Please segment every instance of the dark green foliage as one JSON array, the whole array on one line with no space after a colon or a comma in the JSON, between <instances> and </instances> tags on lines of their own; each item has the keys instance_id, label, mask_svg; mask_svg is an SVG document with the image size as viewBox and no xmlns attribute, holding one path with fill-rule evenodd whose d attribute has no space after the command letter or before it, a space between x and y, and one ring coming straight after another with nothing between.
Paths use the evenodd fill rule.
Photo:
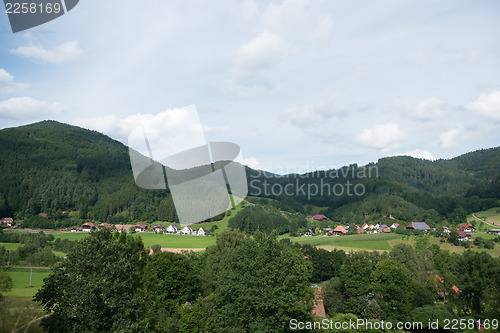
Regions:
<instances>
[{"instance_id":1,"label":"dark green foliage","mask_svg":"<svg viewBox=\"0 0 500 333\"><path fill-rule=\"evenodd\" d=\"M243 209L234 217L228 223L229 228L238 230L249 234L253 234L256 232L268 232L277 231L280 235L289 231L289 224L288 219L284 216L286 215L273 207L255 206L250 206Z\"/></svg>"},{"instance_id":2,"label":"dark green foliage","mask_svg":"<svg viewBox=\"0 0 500 333\"><path fill-rule=\"evenodd\" d=\"M142 241L126 234L112 234L108 231L101 231L90 235L78 243L68 255L68 259L61 265L54 268L54 272L46 279L44 285L35 296L35 300L40 303L52 316L43 319L41 325L46 329L52 332L100 332L104 331L123 332L144 332L144 298L137 292L141 287L141 277L147 256L144 252Z\"/></svg>"},{"instance_id":3,"label":"dark green foliage","mask_svg":"<svg viewBox=\"0 0 500 333\"><path fill-rule=\"evenodd\" d=\"M335 276L338 276L339 269L342 266L345 259L345 252L340 250L327 251L327 250L317 248L305 243L299 247L306 259L311 262L313 268L310 282L315 283L328 280Z\"/></svg>"},{"instance_id":4,"label":"dark green foliage","mask_svg":"<svg viewBox=\"0 0 500 333\"><path fill-rule=\"evenodd\" d=\"M254 239L243 239L239 246L233 247L229 244L218 244L214 250L207 254L209 258L224 246L229 245L225 252L225 258L220 262L217 282L214 293L214 301L216 312L216 332L284 332L288 330L290 319L306 320L311 318L312 300L313 289L309 287L310 266L304 260L299 250L282 242L278 242L274 236L267 236L263 234L257 234Z\"/></svg>"},{"instance_id":5,"label":"dark green foliage","mask_svg":"<svg viewBox=\"0 0 500 333\"><path fill-rule=\"evenodd\" d=\"M196 272L192 268L190 263L184 255L167 252L161 252L153 255L149 259L144 271L143 277L147 311L146 317L147 317L148 328L157 332L167 332L174 321L172 317L176 312L179 306L186 303L194 302L199 292L199 284Z\"/></svg>"}]
</instances>

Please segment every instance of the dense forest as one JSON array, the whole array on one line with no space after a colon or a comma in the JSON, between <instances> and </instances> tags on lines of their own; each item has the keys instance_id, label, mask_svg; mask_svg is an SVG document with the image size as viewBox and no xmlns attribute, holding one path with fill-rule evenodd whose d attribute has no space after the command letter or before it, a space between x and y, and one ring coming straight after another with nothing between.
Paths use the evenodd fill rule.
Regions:
<instances>
[{"instance_id":1,"label":"dense forest","mask_svg":"<svg viewBox=\"0 0 500 333\"><path fill-rule=\"evenodd\" d=\"M79 224L85 219L114 223L130 221L178 221L170 191L144 190L135 185L126 146L100 133L52 121L44 121L35 124L0 130L0 217L12 217L22 221L25 227L57 228ZM261 199L273 199L265 203L285 212L309 214L312 206L322 207L322 213L335 221L344 223L357 222L361 219L376 220L389 216L402 221L422 220L433 226L444 221L455 224L463 221L468 213L497 206L500 198L500 148L492 148L469 153L450 160L431 161L402 156L382 158L377 162L364 166L352 165L341 168L298 175L277 176L267 172L247 168L250 201L257 202ZM212 219L220 219L223 215Z\"/></svg>"}]
</instances>

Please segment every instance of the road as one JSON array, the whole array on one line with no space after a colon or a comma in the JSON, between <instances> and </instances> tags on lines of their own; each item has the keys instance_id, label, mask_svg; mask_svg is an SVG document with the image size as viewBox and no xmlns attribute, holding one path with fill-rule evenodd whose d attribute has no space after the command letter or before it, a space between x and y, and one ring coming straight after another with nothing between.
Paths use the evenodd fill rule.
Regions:
<instances>
[{"instance_id":1,"label":"road","mask_svg":"<svg viewBox=\"0 0 500 333\"><path fill-rule=\"evenodd\" d=\"M484 223L493 227L497 227L494 225L489 223L484 220L479 218L473 213L472 215L475 219L480 221Z\"/></svg>"}]
</instances>

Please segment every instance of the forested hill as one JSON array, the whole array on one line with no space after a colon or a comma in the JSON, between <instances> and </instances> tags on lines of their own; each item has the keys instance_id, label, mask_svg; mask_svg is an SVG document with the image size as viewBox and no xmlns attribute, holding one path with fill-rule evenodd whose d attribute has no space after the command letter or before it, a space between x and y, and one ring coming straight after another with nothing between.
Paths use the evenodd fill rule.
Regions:
<instances>
[{"instance_id":1,"label":"forested hill","mask_svg":"<svg viewBox=\"0 0 500 333\"><path fill-rule=\"evenodd\" d=\"M168 191L149 191L139 189L134 182L126 146L100 133L52 121L44 121L30 125L0 130L0 217L7 216L29 219L39 218L40 213L47 214L51 223L71 218L85 218L116 223L134 220L153 221L176 221L176 214ZM334 220L356 220L367 215L377 217L392 215L397 219L406 220L446 219L453 220L470 212L497 205L500 198L500 147L468 153L450 160L430 161L401 156L384 158L375 163L362 167L354 165L336 170L331 170L302 175L290 175L283 177L275 177L271 174L247 168L250 195L275 199L262 204L273 203L283 210L308 213L311 205L323 207L323 212ZM348 180L353 184L362 184L365 190L362 196L327 193L303 193L296 188L298 182L309 186L325 184L344 186ZM266 193L264 182L278 189L290 184L291 197L279 192ZM372 173L365 173L371 167Z\"/></svg>"}]
</instances>

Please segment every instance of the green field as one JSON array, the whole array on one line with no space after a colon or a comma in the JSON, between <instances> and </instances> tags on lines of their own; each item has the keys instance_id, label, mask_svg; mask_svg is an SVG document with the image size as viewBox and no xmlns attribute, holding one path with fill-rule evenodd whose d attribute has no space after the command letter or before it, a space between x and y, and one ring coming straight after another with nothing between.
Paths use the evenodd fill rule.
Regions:
<instances>
[{"instance_id":1,"label":"green field","mask_svg":"<svg viewBox=\"0 0 500 333\"><path fill-rule=\"evenodd\" d=\"M43 284L43 279L49 275L51 271L50 269L33 269L32 286L33 287L29 287L30 277L30 268L12 268L7 271L9 275L13 281L13 289L9 292L4 293L4 295L13 296L34 296L37 291Z\"/></svg>"},{"instance_id":2,"label":"green field","mask_svg":"<svg viewBox=\"0 0 500 333\"><path fill-rule=\"evenodd\" d=\"M328 248L332 247L339 248L375 250L392 250L389 240L400 239L404 236L396 234L366 234L364 235L347 235L338 237L332 236L301 237L290 238L291 240L302 244L310 244L310 245Z\"/></svg>"},{"instance_id":3,"label":"green field","mask_svg":"<svg viewBox=\"0 0 500 333\"><path fill-rule=\"evenodd\" d=\"M216 239L215 237L205 236L196 236L174 235L166 234L144 233L139 234L143 241L146 248L150 248L152 245L159 244L165 248L205 248L212 245L215 245Z\"/></svg>"},{"instance_id":4,"label":"green field","mask_svg":"<svg viewBox=\"0 0 500 333\"><path fill-rule=\"evenodd\" d=\"M500 207L495 207L488 210L482 211L475 213L475 214L478 218L482 219L491 224L495 225L495 227L499 227L500 229ZM494 228L489 225L482 223L482 225L479 230L486 230ZM468 221L475 221L480 223L480 221L477 220L472 217L472 215L468 215ZM477 227L477 222L476 225Z\"/></svg>"},{"instance_id":5,"label":"green field","mask_svg":"<svg viewBox=\"0 0 500 333\"><path fill-rule=\"evenodd\" d=\"M8 243L0 242L0 246L2 246L6 248L6 250L10 251L14 251L19 247L23 246L23 244L19 243Z\"/></svg>"},{"instance_id":6,"label":"green field","mask_svg":"<svg viewBox=\"0 0 500 333\"><path fill-rule=\"evenodd\" d=\"M136 233L135 236L140 236L142 239L146 248L150 248L152 245L159 244L165 248L205 248L215 244L215 237L205 236L188 236L182 235L160 234L149 232L143 233ZM54 234L55 237L73 240L79 240L89 235L86 233L61 233L59 234Z\"/></svg>"}]
</instances>

